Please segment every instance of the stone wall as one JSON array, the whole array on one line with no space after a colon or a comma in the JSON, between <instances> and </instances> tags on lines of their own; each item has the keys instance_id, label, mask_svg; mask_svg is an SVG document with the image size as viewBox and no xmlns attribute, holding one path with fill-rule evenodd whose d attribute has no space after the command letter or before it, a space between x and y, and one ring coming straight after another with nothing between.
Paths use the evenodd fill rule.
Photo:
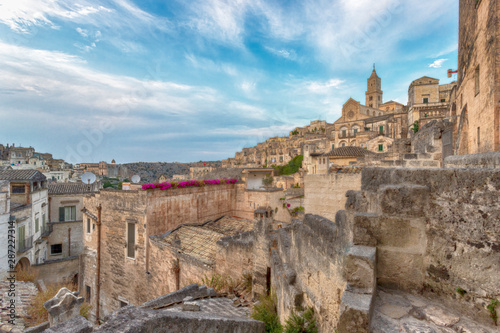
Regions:
<instances>
[{"instance_id":1,"label":"stone wall","mask_svg":"<svg viewBox=\"0 0 500 333\"><path fill-rule=\"evenodd\" d=\"M71 256L79 255L82 251L83 247L83 230L82 221L68 222L57 222L52 224L53 230L47 238L47 248L48 246L47 260L51 260L64 258ZM56 244L62 244L62 254L52 254L50 250L50 246ZM71 250L69 247L70 244Z\"/></svg>"},{"instance_id":2,"label":"stone wall","mask_svg":"<svg viewBox=\"0 0 500 333\"><path fill-rule=\"evenodd\" d=\"M491 299L500 298L500 287L498 283L500 263L500 174L494 170L440 169L391 169L371 168L363 170L361 192L350 192L346 208L351 213L354 232L353 244L377 247L377 281L379 285L398 288L412 292L428 292L449 301L448 305L487 323L491 320L485 307ZM457 287L467 292L464 297L458 295Z\"/></svg>"},{"instance_id":3,"label":"stone wall","mask_svg":"<svg viewBox=\"0 0 500 333\"><path fill-rule=\"evenodd\" d=\"M206 276L212 276L214 272L214 268L192 257L179 253L157 241L153 240L150 243L150 272L148 275L148 285L143 287L149 291L149 298L143 301L172 292L191 284L196 283L202 284L202 279ZM139 304L139 302L135 302L132 304Z\"/></svg>"},{"instance_id":4,"label":"stone wall","mask_svg":"<svg viewBox=\"0 0 500 333\"><path fill-rule=\"evenodd\" d=\"M337 225L331 221L320 216L307 214L303 222L296 220L290 225L276 231L276 239L273 243L271 260L272 282L272 287L276 292L278 299L278 313L283 322L290 314L292 310L297 311L301 307L310 306L314 308L320 332L333 332L338 323L341 299L346 283L343 271L343 262L350 236L345 226Z\"/></svg>"},{"instance_id":5,"label":"stone wall","mask_svg":"<svg viewBox=\"0 0 500 333\"><path fill-rule=\"evenodd\" d=\"M32 266L33 270L37 277L37 280L42 280L46 285L49 284L70 283L78 281L79 265L79 255L73 256L62 259L48 260L41 264L35 265Z\"/></svg>"},{"instance_id":6,"label":"stone wall","mask_svg":"<svg viewBox=\"0 0 500 333\"><path fill-rule=\"evenodd\" d=\"M500 12L498 1L494 0L459 0L459 37L458 60L458 82L459 86L457 94L459 115L463 118L461 122L457 121L457 125L462 124L463 128L458 128L459 135L464 137L465 142L461 142L455 154L469 154L496 151L500 150L500 112L498 103L500 83L499 78L500 58L498 50L500 46L499 41L500 30L498 23ZM479 73L479 87L476 89L476 73ZM467 111L462 114L462 110Z\"/></svg>"},{"instance_id":7,"label":"stone wall","mask_svg":"<svg viewBox=\"0 0 500 333\"><path fill-rule=\"evenodd\" d=\"M483 153L468 155L458 155L448 156L444 161L444 168L465 168L496 169L500 169L500 150L495 152Z\"/></svg>"},{"instance_id":8,"label":"stone wall","mask_svg":"<svg viewBox=\"0 0 500 333\"><path fill-rule=\"evenodd\" d=\"M162 191L158 189L147 191L148 195L147 210L148 230L150 235L159 235L171 230L184 223L201 223L211 219L215 219L223 215L232 215L234 208L234 203L236 195L236 185L209 185L202 187L192 187L173 189Z\"/></svg>"},{"instance_id":9,"label":"stone wall","mask_svg":"<svg viewBox=\"0 0 500 333\"><path fill-rule=\"evenodd\" d=\"M254 238L254 231L221 238L217 243L216 262L216 273L225 276L229 276L236 281L242 278L243 274L252 274L253 261L259 258L254 258L253 254Z\"/></svg>"},{"instance_id":10,"label":"stone wall","mask_svg":"<svg viewBox=\"0 0 500 333\"><path fill-rule=\"evenodd\" d=\"M361 189L361 174L337 174L315 175L305 175L305 191L304 204L305 212L309 214L317 214L333 221L334 222L337 211L344 209L346 198L345 194L349 190L357 190Z\"/></svg>"}]
</instances>

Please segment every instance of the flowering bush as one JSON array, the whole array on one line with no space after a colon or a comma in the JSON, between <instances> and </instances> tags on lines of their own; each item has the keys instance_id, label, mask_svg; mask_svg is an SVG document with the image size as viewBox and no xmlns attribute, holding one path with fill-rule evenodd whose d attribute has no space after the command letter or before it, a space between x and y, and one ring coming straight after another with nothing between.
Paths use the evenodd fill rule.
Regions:
<instances>
[{"instance_id":1,"label":"flowering bush","mask_svg":"<svg viewBox=\"0 0 500 333\"><path fill-rule=\"evenodd\" d=\"M211 180L204 180L200 181L196 180L192 180L176 182L151 183L142 184L142 189L145 190L158 188L161 190L166 190L172 188L176 188L193 187L197 186L200 187L206 185L232 184L237 183L237 179L215 179Z\"/></svg>"}]
</instances>

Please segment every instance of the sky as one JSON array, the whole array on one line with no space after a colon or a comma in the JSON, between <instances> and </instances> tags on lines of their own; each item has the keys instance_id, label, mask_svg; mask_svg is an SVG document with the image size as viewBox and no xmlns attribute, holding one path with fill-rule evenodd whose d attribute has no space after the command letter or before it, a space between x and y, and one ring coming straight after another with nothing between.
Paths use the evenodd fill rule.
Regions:
<instances>
[{"instance_id":1,"label":"sky","mask_svg":"<svg viewBox=\"0 0 500 333\"><path fill-rule=\"evenodd\" d=\"M272 136L286 135L297 126L304 126L317 119L333 122L340 117L342 105L351 97L364 104L366 83L374 64L382 83L384 101L394 100L406 104L408 87L411 81L425 75L439 79L441 84L450 83L446 70L457 66L458 24L458 0L282 0L168 0L164 1L92 0L66 1L56 0L0 0L0 143L35 147L38 152L48 152L71 163L115 160L119 163L146 161L189 162L225 159Z\"/></svg>"}]
</instances>

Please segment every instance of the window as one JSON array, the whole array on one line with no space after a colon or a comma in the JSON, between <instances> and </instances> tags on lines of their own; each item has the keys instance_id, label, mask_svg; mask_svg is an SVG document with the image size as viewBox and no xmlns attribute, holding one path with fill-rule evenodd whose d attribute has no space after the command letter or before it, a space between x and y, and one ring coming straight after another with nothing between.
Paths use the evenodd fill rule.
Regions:
<instances>
[{"instance_id":1,"label":"window","mask_svg":"<svg viewBox=\"0 0 500 333\"><path fill-rule=\"evenodd\" d=\"M76 219L76 206L68 206L66 207L60 207L59 210L59 221L75 221Z\"/></svg>"},{"instance_id":2,"label":"window","mask_svg":"<svg viewBox=\"0 0 500 333\"><path fill-rule=\"evenodd\" d=\"M371 103L370 102L369 107L373 107L373 104Z\"/></svg>"},{"instance_id":3,"label":"window","mask_svg":"<svg viewBox=\"0 0 500 333\"><path fill-rule=\"evenodd\" d=\"M373 97L371 95L369 98L369 101L372 101L373 99Z\"/></svg>"},{"instance_id":4,"label":"window","mask_svg":"<svg viewBox=\"0 0 500 333\"><path fill-rule=\"evenodd\" d=\"M35 233L39 231L39 218L38 215L35 219Z\"/></svg>"},{"instance_id":5,"label":"window","mask_svg":"<svg viewBox=\"0 0 500 333\"><path fill-rule=\"evenodd\" d=\"M51 245L51 255L55 255L62 254L62 244L55 244Z\"/></svg>"},{"instance_id":6,"label":"window","mask_svg":"<svg viewBox=\"0 0 500 333\"><path fill-rule=\"evenodd\" d=\"M446 102L446 99L441 99L442 104L443 103Z\"/></svg>"},{"instance_id":7,"label":"window","mask_svg":"<svg viewBox=\"0 0 500 333\"><path fill-rule=\"evenodd\" d=\"M480 69L478 65L475 70L475 76L474 74L475 82L475 95L479 94L480 90L480 83L479 79L480 73Z\"/></svg>"},{"instance_id":8,"label":"window","mask_svg":"<svg viewBox=\"0 0 500 333\"><path fill-rule=\"evenodd\" d=\"M346 132L346 130L342 130L342 136L345 137L346 135L347 130Z\"/></svg>"},{"instance_id":9,"label":"window","mask_svg":"<svg viewBox=\"0 0 500 333\"><path fill-rule=\"evenodd\" d=\"M131 258L135 258L135 223L128 223L127 226L127 257Z\"/></svg>"},{"instance_id":10,"label":"window","mask_svg":"<svg viewBox=\"0 0 500 333\"><path fill-rule=\"evenodd\" d=\"M18 245L18 249L24 249L26 244L25 243L25 226L22 226L18 228L18 238L19 240Z\"/></svg>"},{"instance_id":11,"label":"window","mask_svg":"<svg viewBox=\"0 0 500 333\"><path fill-rule=\"evenodd\" d=\"M477 142L479 148L480 146L480 127L478 127L477 130Z\"/></svg>"},{"instance_id":12,"label":"window","mask_svg":"<svg viewBox=\"0 0 500 333\"><path fill-rule=\"evenodd\" d=\"M354 128L353 131L353 132L355 136L358 131L358 128Z\"/></svg>"},{"instance_id":13,"label":"window","mask_svg":"<svg viewBox=\"0 0 500 333\"><path fill-rule=\"evenodd\" d=\"M42 214L42 229L45 229L46 223L46 215L44 214Z\"/></svg>"},{"instance_id":14,"label":"window","mask_svg":"<svg viewBox=\"0 0 500 333\"><path fill-rule=\"evenodd\" d=\"M332 150L335 149L335 145L333 143L332 146Z\"/></svg>"},{"instance_id":15,"label":"window","mask_svg":"<svg viewBox=\"0 0 500 333\"><path fill-rule=\"evenodd\" d=\"M12 185L12 190L10 191L14 194L24 194L25 192L25 186L21 185Z\"/></svg>"},{"instance_id":16,"label":"window","mask_svg":"<svg viewBox=\"0 0 500 333\"><path fill-rule=\"evenodd\" d=\"M423 103L428 103L428 97L424 97L423 99Z\"/></svg>"},{"instance_id":17,"label":"window","mask_svg":"<svg viewBox=\"0 0 500 333\"><path fill-rule=\"evenodd\" d=\"M380 95L379 97L378 95L378 101L382 100L381 99Z\"/></svg>"},{"instance_id":18,"label":"window","mask_svg":"<svg viewBox=\"0 0 500 333\"><path fill-rule=\"evenodd\" d=\"M383 151L383 144L379 144L378 147L378 151Z\"/></svg>"},{"instance_id":19,"label":"window","mask_svg":"<svg viewBox=\"0 0 500 333\"><path fill-rule=\"evenodd\" d=\"M343 143L342 142L341 147L345 147L345 143Z\"/></svg>"},{"instance_id":20,"label":"window","mask_svg":"<svg viewBox=\"0 0 500 333\"><path fill-rule=\"evenodd\" d=\"M379 133L382 134L384 133L384 126L379 126Z\"/></svg>"},{"instance_id":21,"label":"window","mask_svg":"<svg viewBox=\"0 0 500 333\"><path fill-rule=\"evenodd\" d=\"M90 218L87 218L87 233L90 233L91 229L90 231L90 226L91 222L90 224Z\"/></svg>"},{"instance_id":22,"label":"window","mask_svg":"<svg viewBox=\"0 0 500 333\"><path fill-rule=\"evenodd\" d=\"M91 299L91 287L87 285L85 287L85 301L89 303L90 303Z\"/></svg>"}]
</instances>

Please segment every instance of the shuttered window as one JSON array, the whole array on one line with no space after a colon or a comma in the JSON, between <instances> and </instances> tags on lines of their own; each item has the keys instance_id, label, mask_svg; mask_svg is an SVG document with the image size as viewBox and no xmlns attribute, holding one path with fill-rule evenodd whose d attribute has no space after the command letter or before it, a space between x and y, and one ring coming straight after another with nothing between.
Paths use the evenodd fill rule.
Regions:
<instances>
[{"instance_id":1,"label":"shuttered window","mask_svg":"<svg viewBox=\"0 0 500 333\"><path fill-rule=\"evenodd\" d=\"M127 257L131 258L135 258L135 224L133 223L128 223L127 226Z\"/></svg>"},{"instance_id":2,"label":"shuttered window","mask_svg":"<svg viewBox=\"0 0 500 333\"><path fill-rule=\"evenodd\" d=\"M60 207L59 210L59 220L60 222L67 221L75 221L76 219L76 206L68 206L66 207Z\"/></svg>"}]
</instances>

